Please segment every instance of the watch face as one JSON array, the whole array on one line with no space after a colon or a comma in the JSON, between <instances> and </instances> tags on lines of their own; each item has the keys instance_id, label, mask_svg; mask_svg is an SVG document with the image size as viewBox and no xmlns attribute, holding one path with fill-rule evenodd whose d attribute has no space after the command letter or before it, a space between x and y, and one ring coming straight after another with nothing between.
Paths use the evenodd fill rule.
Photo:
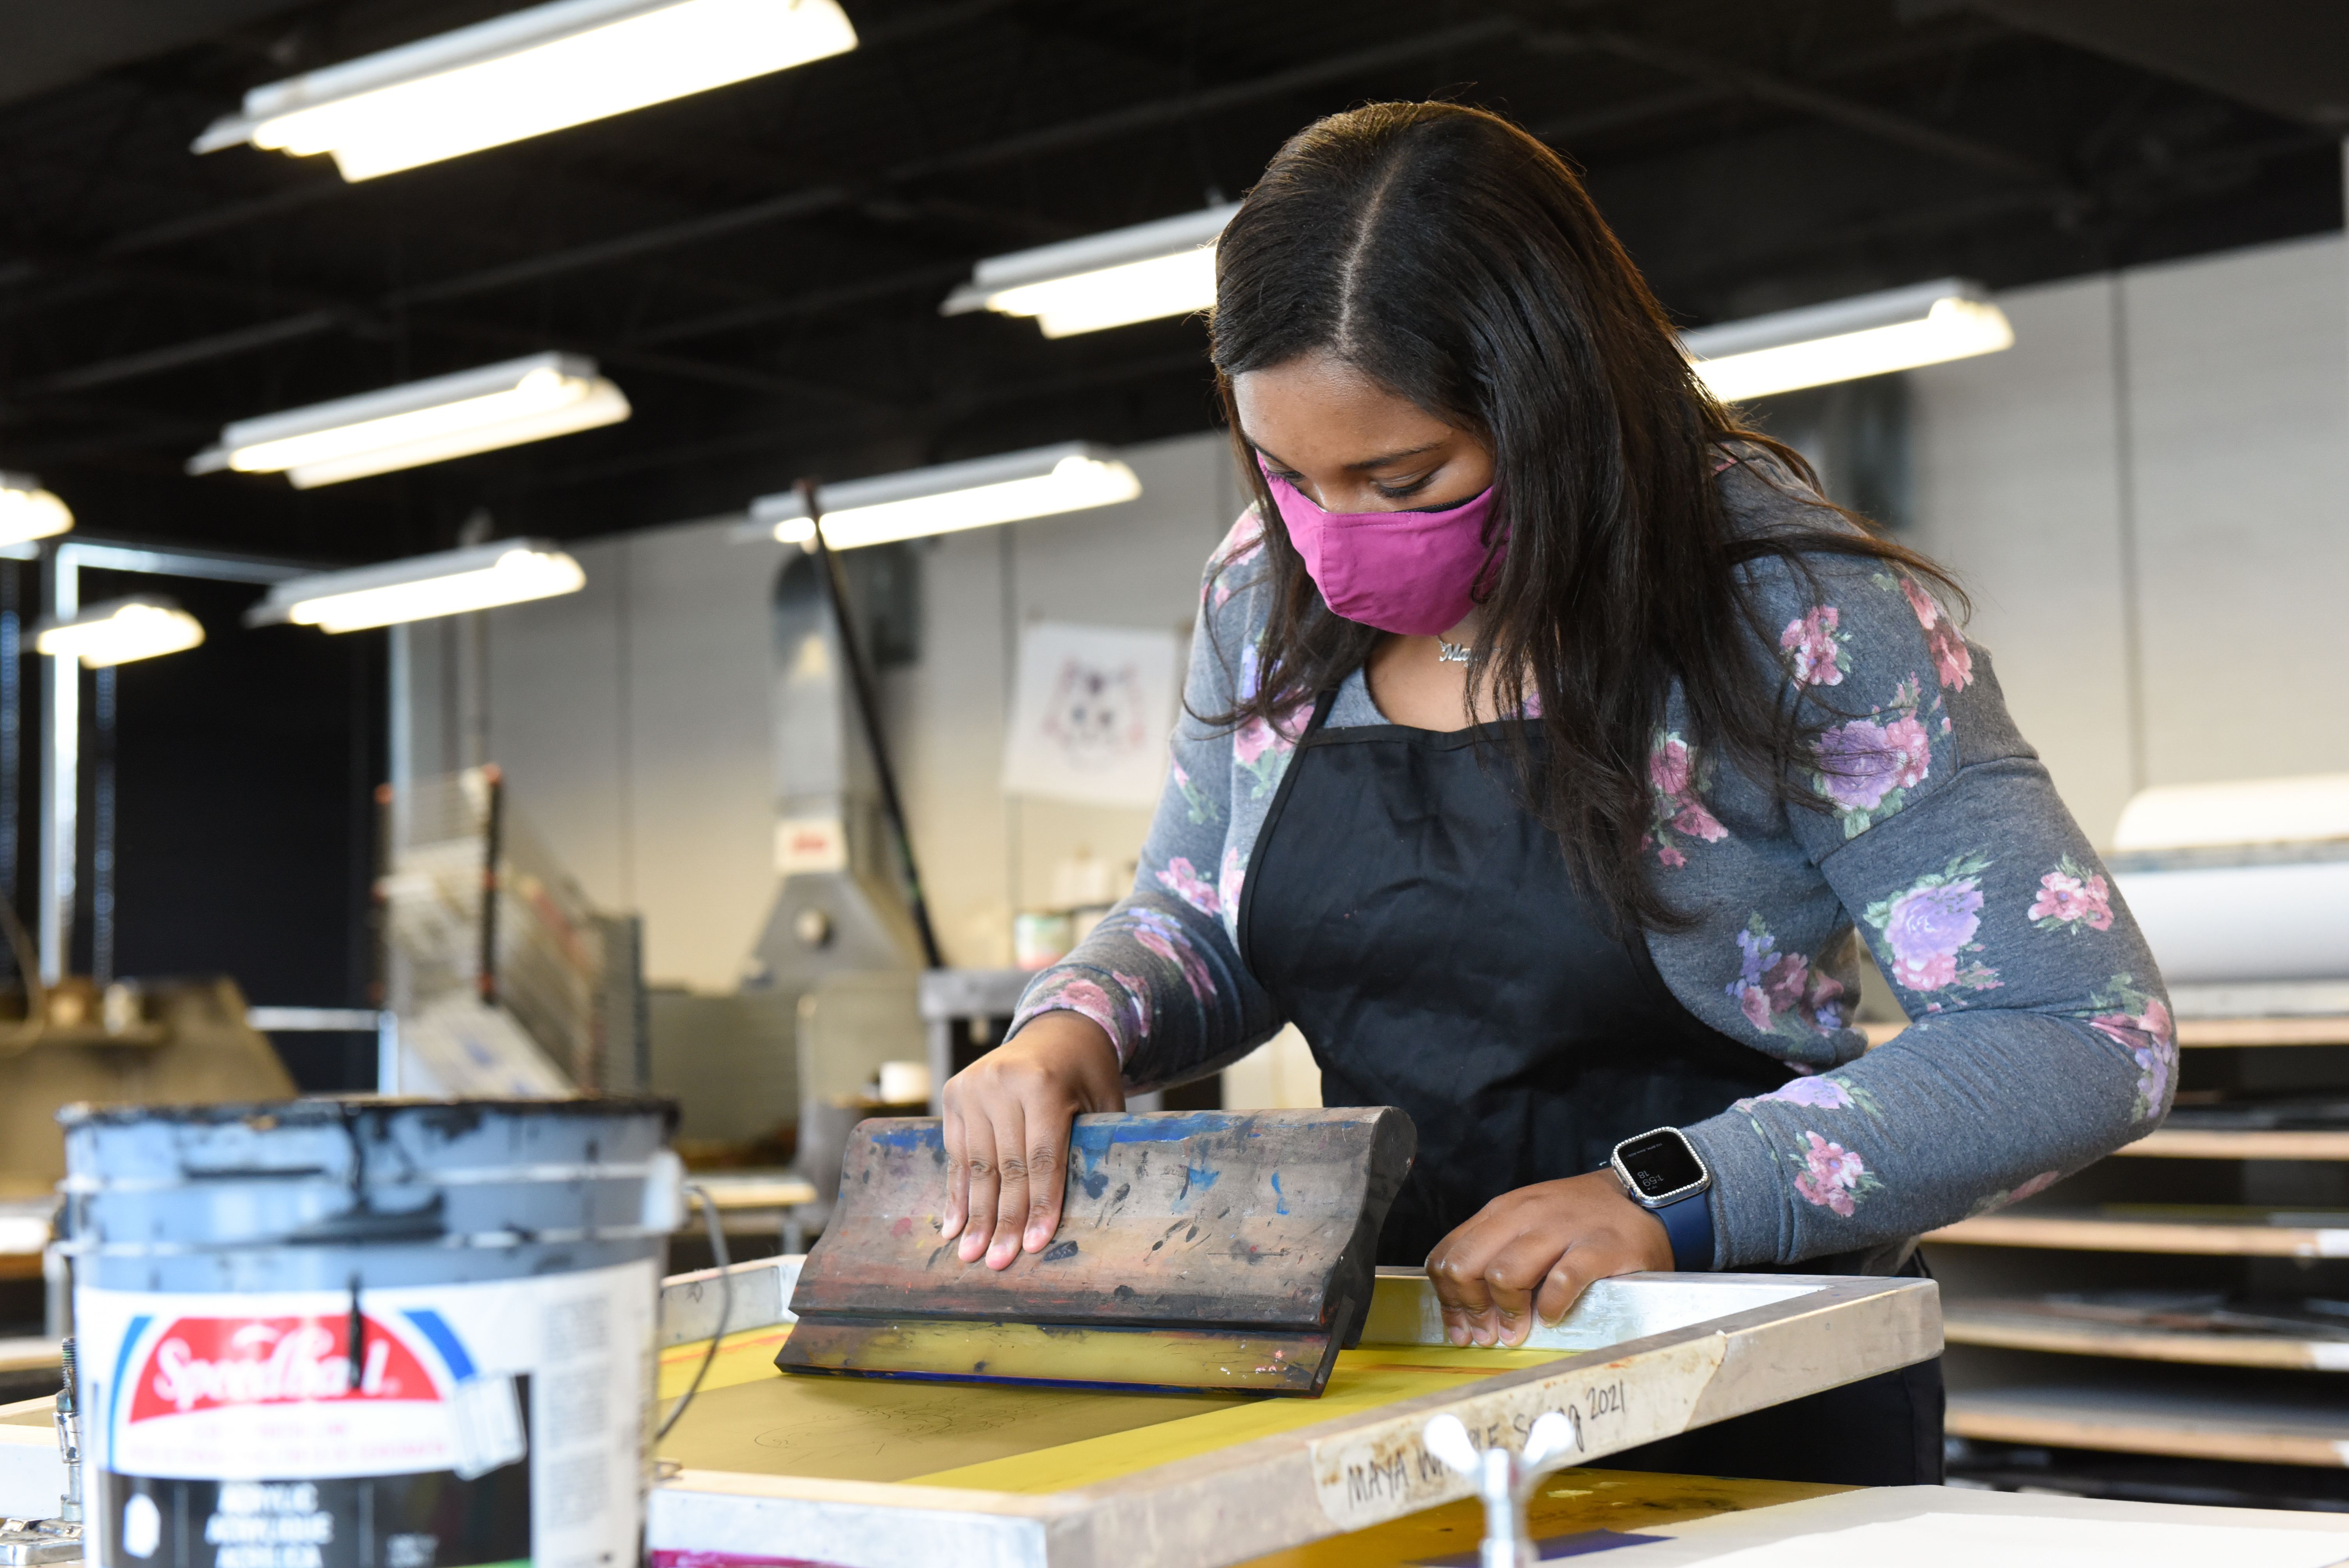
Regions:
<instances>
[{"instance_id":1,"label":"watch face","mask_svg":"<svg viewBox=\"0 0 2349 1568\"><path fill-rule=\"evenodd\" d=\"M1654 1198L1693 1185L1703 1179L1703 1169L1683 1137L1674 1130L1661 1130L1625 1143L1618 1152L1622 1164L1641 1195Z\"/></svg>"}]
</instances>

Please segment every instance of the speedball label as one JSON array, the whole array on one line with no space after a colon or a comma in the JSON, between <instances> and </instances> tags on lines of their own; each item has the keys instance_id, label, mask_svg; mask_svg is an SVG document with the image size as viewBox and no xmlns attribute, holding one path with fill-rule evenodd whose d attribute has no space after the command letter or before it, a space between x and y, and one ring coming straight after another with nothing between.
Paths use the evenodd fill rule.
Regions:
<instances>
[{"instance_id":1,"label":"speedball label","mask_svg":"<svg viewBox=\"0 0 2349 1568\"><path fill-rule=\"evenodd\" d=\"M229 1295L78 1291L91 1559L105 1568L465 1568L530 1562L550 1568L626 1568L639 1528L655 1275L651 1263L517 1281L396 1289Z\"/></svg>"}]
</instances>

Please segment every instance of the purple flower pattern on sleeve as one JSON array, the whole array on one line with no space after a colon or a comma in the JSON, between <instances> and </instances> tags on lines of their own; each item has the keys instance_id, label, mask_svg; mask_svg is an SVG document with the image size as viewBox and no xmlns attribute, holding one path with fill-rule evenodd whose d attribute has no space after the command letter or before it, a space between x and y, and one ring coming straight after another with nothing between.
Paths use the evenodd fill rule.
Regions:
<instances>
[{"instance_id":1,"label":"purple flower pattern on sleeve","mask_svg":"<svg viewBox=\"0 0 2349 1568\"><path fill-rule=\"evenodd\" d=\"M1781 953L1761 913L1752 914L1746 929L1734 935L1742 958L1740 975L1724 988L1738 1004L1746 1022L1759 1033L1790 1035L1799 1039L1810 1035L1830 1035L1842 1026L1842 984L1832 977L1814 971L1810 958L1800 953Z\"/></svg>"},{"instance_id":2,"label":"purple flower pattern on sleeve","mask_svg":"<svg viewBox=\"0 0 2349 1568\"><path fill-rule=\"evenodd\" d=\"M2102 932L2111 929L2113 918L2106 879L2081 866L2071 854L2062 855L2056 870L2042 876L2039 893L2026 913L2036 929L2048 932L2067 931L2075 936L2085 930Z\"/></svg>"},{"instance_id":3,"label":"purple flower pattern on sleeve","mask_svg":"<svg viewBox=\"0 0 2349 1568\"><path fill-rule=\"evenodd\" d=\"M1876 574L1872 580L1879 586L1899 592L1907 600L1926 636L1942 689L1963 690L1972 680L1971 651L1964 637L1931 594L1907 573Z\"/></svg>"},{"instance_id":4,"label":"purple flower pattern on sleeve","mask_svg":"<svg viewBox=\"0 0 2349 1568\"><path fill-rule=\"evenodd\" d=\"M2035 1175L2010 1189L1991 1193L1975 1202L1969 1211L1969 1218L1990 1212L2032 1197L2052 1186L2064 1174L2059 1171L2048 1171Z\"/></svg>"},{"instance_id":5,"label":"purple flower pattern on sleeve","mask_svg":"<svg viewBox=\"0 0 2349 1568\"><path fill-rule=\"evenodd\" d=\"M1236 770L1247 777L1252 799L1268 797L1276 788L1311 715L1311 695L1289 692L1269 723L1262 717L1251 717L1233 733L1231 742ZM1255 694L1259 658L1255 645L1243 650L1240 696L1243 701Z\"/></svg>"},{"instance_id":6,"label":"purple flower pattern on sleeve","mask_svg":"<svg viewBox=\"0 0 2349 1568\"><path fill-rule=\"evenodd\" d=\"M1642 840L1642 848L1655 848L1661 865L1676 870L1687 865L1687 857L1674 834L1713 844L1729 837L1728 831L1703 803L1701 793L1711 769L1676 731L1660 731L1651 750L1648 768L1651 791L1652 823Z\"/></svg>"},{"instance_id":7,"label":"purple flower pattern on sleeve","mask_svg":"<svg viewBox=\"0 0 2349 1568\"><path fill-rule=\"evenodd\" d=\"M1816 1109L1839 1110L1856 1108L1870 1115L1880 1114L1871 1092L1847 1077L1820 1075L1795 1078L1770 1093L1736 1101L1734 1109L1748 1109L1755 1104L1771 1103L1795 1105Z\"/></svg>"},{"instance_id":8,"label":"purple flower pattern on sleeve","mask_svg":"<svg viewBox=\"0 0 2349 1568\"><path fill-rule=\"evenodd\" d=\"M1144 949L1175 967L1196 1000L1206 1003L1216 995L1216 985L1206 964L1194 947L1191 937L1174 918L1159 910L1143 906L1130 906L1104 918L1095 929L1106 926L1129 932Z\"/></svg>"},{"instance_id":9,"label":"purple flower pattern on sleeve","mask_svg":"<svg viewBox=\"0 0 2349 1568\"><path fill-rule=\"evenodd\" d=\"M1171 779L1184 802L1188 821L1195 826L1206 826L1221 822L1225 816L1223 809L1214 797L1194 781L1178 760L1172 765Z\"/></svg>"},{"instance_id":10,"label":"purple flower pattern on sleeve","mask_svg":"<svg viewBox=\"0 0 2349 1568\"><path fill-rule=\"evenodd\" d=\"M1930 767L1930 738L1919 715L1922 702L1920 681L1912 675L1896 688L1893 703L1875 709L1869 717L1851 719L1825 729L1814 742L1817 764L1813 775L1814 789L1833 804L1841 818L1846 837L1853 837L1907 805L1908 792L1927 779Z\"/></svg>"},{"instance_id":11,"label":"purple flower pattern on sleeve","mask_svg":"<svg viewBox=\"0 0 2349 1568\"><path fill-rule=\"evenodd\" d=\"M1879 931L1891 957L1887 976L1907 990L1929 995L1962 990L1989 990L2002 985L1996 970L1970 955L1983 951L1978 936L1984 903L1980 880L1991 862L1985 855L1976 852L1957 856L1942 872L1926 874L1903 892L1868 904L1862 917ZM1940 1002L1928 1003L1928 1011L1940 1011Z\"/></svg>"},{"instance_id":12,"label":"purple flower pattern on sleeve","mask_svg":"<svg viewBox=\"0 0 2349 1568\"><path fill-rule=\"evenodd\" d=\"M1219 913L1221 906L1217 890L1196 872L1187 857L1173 857L1164 869L1155 873L1155 879L1160 885L1174 892L1203 914L1213 917Z\"/></svg>"},{"instance_id":13,"label":"purple flower pattern on sleeve","mask_svg":"<svg viewBox=\"0 0 2349 1568\"><path fill-rule=\"evenodd\" d=\"M1253 508L1242 514L1210 556L1206 577L1205 599L1209 609L1219 612L1228 604L1234 593L1233 571L1257 556L1262 550L1262 530Z\"/></svg>"},{"instance_id":14,"label":"purple flower pattern on sleeve","mask_svg":"<svg viewBox=\"0 0 2349 1568\"><path fill-rule=\"evenodd\" d=\"M1840 685L1851 667L1848 651L1849 634L1839 630L1841 612L1832 604L1813 605L1803 616L1788 623L1780 637L1780 650L1786 655L1793 680L1800 686Z\"/></svg>"},{"instance_id":15,"label":"purple flower pattern on sleeve","mask_svg":"<svg viewBox=\"0 0 2349 1568\"><path fill-rule=\"evenodd\" d=\"M1150 1033L1150 1017L1144 1000L1148 994L1147 981L1141 977L1113 971L1111 977L1125 991L1133 1031L1133 1043L1137 1045L1147 1040ZM1121 1047L1121 1055L1125 1054L1125 1047Z\"/></svg>"},{"instance_id":16,"label":"purple flower pattern on sleeve","mask_svg":"<svg viewBox=\"0 0 2349 1568\"><path fill-rule=\"evenodd\" d=\"M1869 1171L1861 1155L1839 1143L1823 1138L1815 1130L1806 1130L1803 1135L1808 1146L1805 1155L1805 1170L1795 1177L1795 1188L1806 1202L1827 1209L1844 1219L1853 1217L1860 1202L1883 1186L1879 1179Z\"/></svg>"},{"instance_id":17,"label":"purple flower pattern on sleeve","mask_svg":"<svg viewBox=\"0 0 2349 1568\"><path fill-rule=\"evenodd\" d=\"M1095 1023L1117 1043L1122 1061L1130 1052L1131 1045L1117 1011L1105 990L1092 980L1072 977L1059 982L1048 995L1033 998L1022 1006L1014 1026L1039 1014L1056 1010L1073 1011Z\"/></svg>"},{"instance_id":18,"label":"purple flower pattern on sleeve","mask_svg":"<svg viewBox=\"0 0 2349 1568\"><path fill-rule=\"evenodd\" d=\"M2178 1057L2173 1021L2167 1005L2158 996L2137 986L2132 975L2117 975L2092 1000L2102 1010L2089 1020L2094 1028L2127 1051L2138 1069L2133 1116L2138 1121L2164 1115Z\"/></svg>"}]
</instances>

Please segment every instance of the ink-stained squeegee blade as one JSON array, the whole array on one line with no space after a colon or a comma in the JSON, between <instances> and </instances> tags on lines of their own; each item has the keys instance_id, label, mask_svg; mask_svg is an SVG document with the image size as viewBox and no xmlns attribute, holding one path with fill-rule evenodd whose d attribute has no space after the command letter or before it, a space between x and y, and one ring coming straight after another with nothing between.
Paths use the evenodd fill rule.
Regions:
<instances>
[{"instance_id":1,"label":"ink-stained squeegee blade","mask_svg":"<svg viewBox=\"0 0 2349 1568\"><path fill-rule=\"evenodd\" d=\"M785 1372L1076 1387L1319 1395L1340 1350L1356 1338L1371 1299L1378 1232L1411 1164L1416 1135L1407 1117L1392 1107L1086 1115L1075 1121L1062 1221L1050 1245L999 1271L962 1260L941 1233L947 1170L937 1119L876 1119L858 1125L849 1140L838 1202L792 1293L795 1325L776 1362Z\"/></svg>"}]
</instances>

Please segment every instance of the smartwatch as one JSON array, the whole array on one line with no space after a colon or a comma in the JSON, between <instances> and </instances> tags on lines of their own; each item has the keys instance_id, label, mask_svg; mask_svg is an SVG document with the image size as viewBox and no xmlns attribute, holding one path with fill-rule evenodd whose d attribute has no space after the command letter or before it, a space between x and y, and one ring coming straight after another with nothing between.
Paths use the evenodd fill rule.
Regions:
<instances>
[{"instance_id":1,"label":"smartwatch","mask_svg":"<svg viewBox=\"0 0 2349 1568\"><path fill-rule=\"evenodd\" d=\"M1626 1139L1614 1147L1609 1164L1625 1195L1651 1212L1663 1223L1671 1242L1675 1271L1705 1272L1713 1268L1713 1230L1707 1195L1713 1184L1712 1174L1691 1140L1680 1129L1665 1126Z\"/></svg>"}]
</instances>

